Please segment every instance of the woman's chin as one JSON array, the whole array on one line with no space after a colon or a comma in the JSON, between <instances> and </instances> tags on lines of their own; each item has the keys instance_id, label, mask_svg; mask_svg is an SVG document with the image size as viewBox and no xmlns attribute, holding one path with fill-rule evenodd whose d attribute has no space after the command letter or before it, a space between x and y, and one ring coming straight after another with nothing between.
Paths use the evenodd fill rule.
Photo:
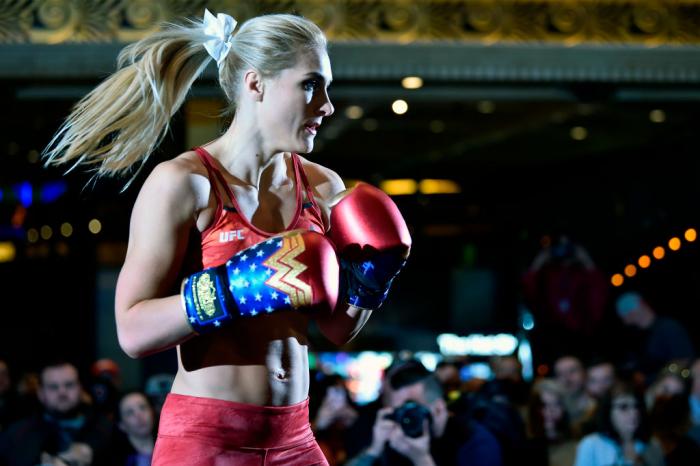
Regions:
<instances>
[{"instance_id":1,"label":"woman's chin","mask_svg":"<svg viewBox=\"0 0 700 466\"><path fill-rule=\"evenodd\" d=\"M297 146L296 150L294 150L294 152L302 154L306 154L312 152L314 147L314 143L313 139L306 139L308 140L301 141Z\"/></svg>"},{"instance_id":2,"label":"woman's chin","mask_svg":"<svg viewBox=\"0 0 700 466\"><path fill-rule=\"evenodd\" d=\"M304 154L312 152L314 145L314 136L308 135L300 135L293 139L289 139L283 143L279 144L278 147L283 148L282 152L289 152L293 153Z\"/></svg>"}]
</instances>

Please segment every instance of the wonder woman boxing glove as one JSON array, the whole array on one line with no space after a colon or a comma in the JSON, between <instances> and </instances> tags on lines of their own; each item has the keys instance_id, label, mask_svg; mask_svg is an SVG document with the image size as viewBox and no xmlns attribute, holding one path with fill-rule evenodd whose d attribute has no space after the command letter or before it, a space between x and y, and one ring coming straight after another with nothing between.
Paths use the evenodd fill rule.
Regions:
<instances>
[{"instance_id":1,"label":"wonder woman boxing glove","mask_svg":"<svg viewBox=\"0 0 700 466\"><path fill-rule=\"evenodd\" d=\"M339 194L331 201L330 230L328 234L335 245L340 259L341 277L340 282L341 292L347 303L365 309L378 309L386 298L393 280L403 267L409 254L412 241L406 224L397 207L388 195L379 189L364 183L360 183L354 187Z\"/></svg>"},{"instance_id":2,"label":"wonder woman boxing glove","mask_svg":"<svg viewBox=\"0 0 700 466\"><path fill-rule=\"evenodd\" d=\"M339 272L338 263L333 246L326 237L318 233L307 231L294 231L285 234L272 237L237 253L223 265L203 270L188 277L183 281L181 293L190 324L197 333L206 333L240 317L247 317L287 310L306 309L321 312L333 310L337 300L339 285Z\"/></svg>"}]
</instances>

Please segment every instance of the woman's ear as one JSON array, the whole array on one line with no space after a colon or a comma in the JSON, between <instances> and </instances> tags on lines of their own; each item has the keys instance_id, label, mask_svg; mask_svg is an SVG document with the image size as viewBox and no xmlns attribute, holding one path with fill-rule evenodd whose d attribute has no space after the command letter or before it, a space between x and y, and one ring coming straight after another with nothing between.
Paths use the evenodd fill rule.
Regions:
<instances>
[{"instance_id":1,"label":"woman's ear","mask_svg":"<svg viewBox=\"0 0 700 466\"><path fill-rule=\"evenodd\" d=\"M245 92L252 96L254 101L262 101L264 92L264 83L261 75L256 71L252 69L245 72L243 81L244 83L244 92Z\"/></svg>"}]
</instances>

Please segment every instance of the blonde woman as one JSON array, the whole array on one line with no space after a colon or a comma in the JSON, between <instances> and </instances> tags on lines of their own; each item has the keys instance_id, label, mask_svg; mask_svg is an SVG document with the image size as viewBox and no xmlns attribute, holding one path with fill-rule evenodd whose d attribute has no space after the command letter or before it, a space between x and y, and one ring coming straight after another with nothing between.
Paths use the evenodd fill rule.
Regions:
<instances>
[{"instance_id":1,"label":"blonde woman","mask_svg":"<svg viewBox=\"0 0 700 466\"><path fill-rule=\"evenodd\" d=\"M309 376L306 327L313 318L324 335L337 344L343 344L358 333L373 311L382 304L410 249L410 236L396 206L382 193L366 184L347 191L337 174L296 154L311 152L319 126L335 111L326 90L333 79L324 35L316 25L292 14L254 17L237 29L233 17L205 12L204 19L187 26L171 26L122 50L117 72L80 101L45 152L49 163L87 164L101 175L116 175L141 166L166 131L170 117L182 103L192 83L212 59L218 63L220 85L235 115L230 126L220 138L157 165L142 187L132 212L128 252L116 288L116 315L119 343L130 356L139 357L177 346L179 369L163 409L152 464L156 465L286 464L327 464L310 430L308 415Z\"/></svg>"},{"instance_id":2,"label":"blonde woman","mask_svg":"<svg viewBox=\"0 0 700 466\"><path fill-rule=\"evenodd\" d=\"M542 379L533 386L528 411L528 433L535 451L541 449L546 452L549 466L569 466L573 464L576 451L576 443L572 435L568 417L565 407L565 391L557 381L552 379Z\"/></svg>"}]
</instances>

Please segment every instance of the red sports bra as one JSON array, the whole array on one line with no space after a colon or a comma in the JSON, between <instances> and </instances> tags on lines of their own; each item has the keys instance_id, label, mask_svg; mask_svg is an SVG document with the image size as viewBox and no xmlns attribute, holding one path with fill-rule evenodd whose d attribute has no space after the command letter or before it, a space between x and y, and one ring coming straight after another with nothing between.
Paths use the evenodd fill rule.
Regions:
<instances>
[{"instance_id":1,"label":"red sports bra","mask_svg":"<svg viewBox=\"0 0 700 466\"><path fill-rule=\"evenodd\" d=\"M212 223L201 235L202 265L206 268L221 265L237 252L282 232L270 233L258 228L242 215L234 194L231 188L217 167L211 155L203 147L196 147L195 150L208 172L211 188L216 198L216 212ZM294 215L289 225L283 231L302 229L323 233L325 229L320 208L316 202L301 163L297 154L292 154L292 160L297 207ZM231 207L226 207L224 199L219 190L216 180L225 188Z\"/></svg>"}]
</instances>

